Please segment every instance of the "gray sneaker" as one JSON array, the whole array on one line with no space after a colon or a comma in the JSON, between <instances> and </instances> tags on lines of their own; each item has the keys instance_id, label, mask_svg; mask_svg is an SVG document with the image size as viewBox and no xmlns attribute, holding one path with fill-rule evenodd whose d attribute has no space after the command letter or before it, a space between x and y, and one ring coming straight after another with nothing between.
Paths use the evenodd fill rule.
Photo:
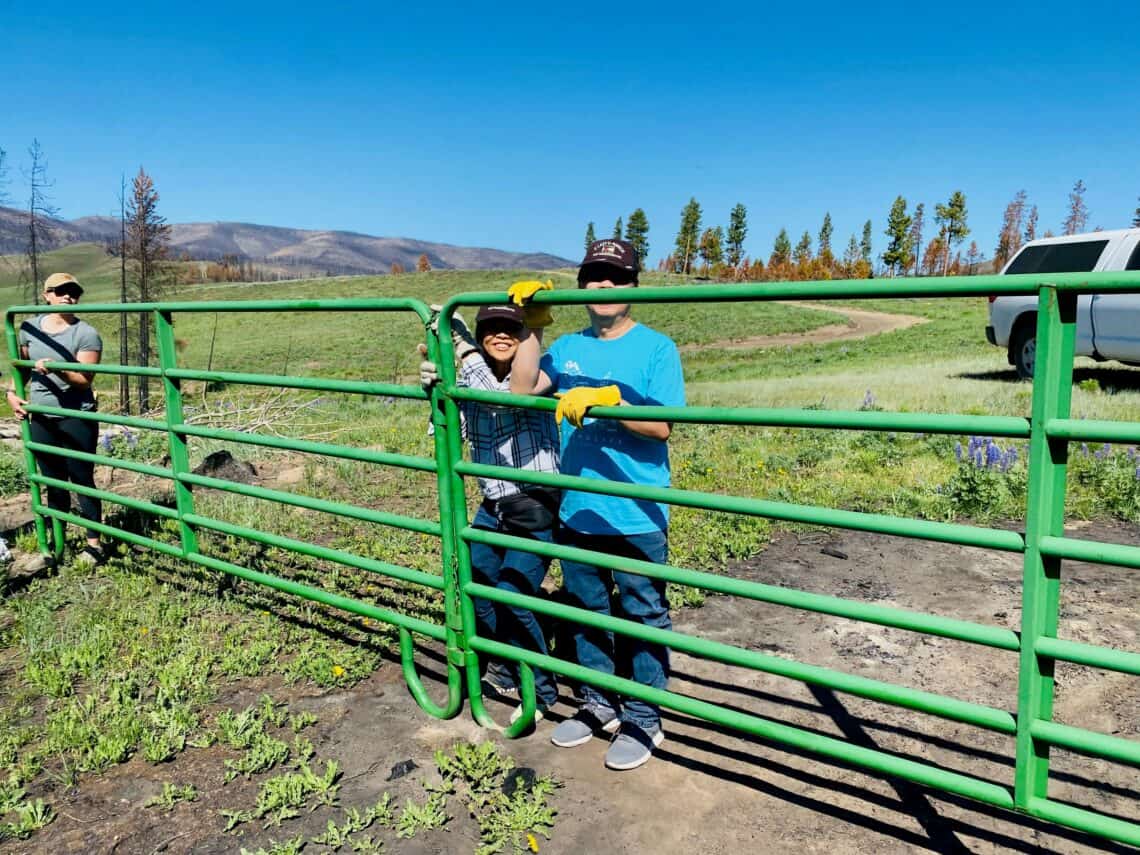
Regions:
<instances>
[{"instance_id":1,"label":"gray sneaker","mask_svg":"<svg viewBox=\"0 0 1140 855\"><path fill-rule=\"evenodd\" d=\"M613 710L603 707L583 706L575 716L562 722L555 727L551 735L551 742L558 747L566 748L579 746L589 741L597 731L614 734L622 724Z\"/></svg>"},{"instance_id":2,"label":"gray sneaker","mask_svg":"<svg viewBox=\"0 0 1140 855\"><path fill-rule=\"evenodd\" d=\"M631 770L643 765L651 758L653 749L663 743L664 735L659 725L648 730L624 721L618 734L611 743L605 757L605 767L615 770Z\"/></svg>"}]
</instances>

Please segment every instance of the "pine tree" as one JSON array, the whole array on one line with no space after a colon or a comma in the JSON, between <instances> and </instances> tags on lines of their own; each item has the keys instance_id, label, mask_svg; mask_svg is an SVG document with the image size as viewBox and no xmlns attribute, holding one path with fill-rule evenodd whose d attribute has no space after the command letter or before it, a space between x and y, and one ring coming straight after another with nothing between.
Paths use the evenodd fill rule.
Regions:
<instances>
[{"instance_id":1,"label":"pine tree","mask_svg":"<svg viewBox=\"0 0 1140 855\"><path fill-rule=\"evenodd\" d=\"M707 229L702 233L699 244L700 257L704 260L706 274L713 271L716 266L723 263L723 228L719 227Z\"/></svg>"},{"instance_id":2,"label":"pine tree","mask_svg":"<svg viewBox=\"0 0 1140 855\"><path fill-rule=\"evenodd\" d=\"M810 234L806 229L797 244L793 252L793 261L801 268L805 267L812 261L812 239Z\"/></svg>"},{"instance_id":3,"label":"pine tree","mask_svg":"<svg viewBox=\"0 0 1140 855\"><path fill-rule=\"evenodd\" d=\"M701 209L695 198L691 198L682 210L680 228L676 237L674 256L677 260L678 268L676 272L687 274L691 272L692 262L698 251L700 239Z\"/></svg>"},{"instance_id":4,"label":"pine tree","mask_svg":"<svg viewBox=\"0 0 1140 855\"><path fill-rule=\"evenodd\" d=\"M1027 243L1036 239L1036 232L1038 220L1038 209L1035 204L1031 209L1027 218L1024 236L1024 242Z\"/></svg>"},{"instance_id":5,"label":"pine tree","mask_svg":"<svg viewBox=\"0 0 1140 855\"><path fill-rule=\"evenodd\" d=\"M592 221L588 223L585 235L584 244L584 248L587 252L590 245L596 240L595 231L595 225Z\"/></svg>"},{"instance_id":6,"label":"pine tree","mask_svg":"<svg viewBox=\"0 0 1140 855\"><path fill-rule=\"evenodd\" d=\"M925 223L924 210L924 204L920 203L916 206L912 220L910 235L912 254L911 262L914 267L915 275L920 274L920 262L923 233Z\"/></svg>"},{"instance_id":7,"label":"pine tree","mask_svg":"<svg viewBox=\"0 0 1140 855\"><path fill-rule=\"evenodd\" d=\"M831 242L833 234L833 227L829 211L825 213L818 237L818 256L822 259L826 260L830 263L832 252Z\"/></svg>"},{"instance_id":8,"label":"pine tree","mask_svg":"<svg viewBox=\"0 0 1140 855\"><path fill-rule=\"evenodd\" d=\"M870 265L872 258L872 222L869 220L864 223L862 238L860 245L861 259Z\"/></svg>"},{"instance_id":9,"label":"pine tree","mask_svg":"<svg viewBox=\"0 0 1140 855\"><path fill-rule=\"evenodd\" d=\"M127 206L127 250L132 269L135 299L144 303L159 300L169 280L169 271L165 263L167 257L170 227L156 209L159 198L152 179L141 166L132 183L132 193ZM152 319L147 312L139 316L137 353L140 365L147 366L150 360L150 335ZM146 413L149 408L149 377L140 375L137 381L139 413Z\"/></svg>"},{"instance_id":10,"label":"pine tree","mask_svg":"<svg viewBox=\"0 0 1140 855\"><path fill-rule=\"evenodd\" d=\"M741 203L737 203L730 213L730 218L726 241L727 262L735 268L739 266L743 257L743 246L747 233L747 212L745 206Z\"/></svg>"},{"instance_id":11,"label":"pine tree","mask_svg":"<svg viewBox=\"0 0 1140 855\"><path fill-rule=\"evenodd\" d=\"M1026 200L1026 194L1025 190L1020 190L1006 207L997 245L994 252L994 261L995 271L1003 268L1008 260L1014 256L1020 248L1022 239L1022 230Z\"/></svg>"},{"instance_id":12,"label":"pine tree","mask_svg":"<svg viewBox=\"0 0 1140 855\"><path fill-rule=\"evenodd\" d=\"M1133 215L1132 224L1133 227L1140 227L1140 205L1139 203ZM1138 202L1140 202L1140 197L1138 197Z\"/></svg>"},{"instance_id":13,"label":"pine tree","mask_svg":"<svg viewBox=\"0 0 1140 855\"><path fill-rule=\"evenodd\" d=\"M616 220L612 237L615 240L621 240L623 233L623 219L619 216Z\"/></svg>"},{"instance_id":14,"label":"pine tree","mask_svg":"<svg viewBox=\"0 0 1140 855\"><path fill-rule=\"evenodd\" d=\"M935 210L935 220L939 224L944 244L943 274L947 275L949 268L949 255L953 248L961 243L970 232L967 223L967 217L966 198L960 190L956 190L951 195L946 205L937 204Z\"/></svg>"},{"instance_id":15,"label":"pine tree","mask_svg":"<svg viewBox=\"0 0 1140 855\"><path fill-rule=\"evenodd\" d=\"M923 254L922 263L923 271L925 275L934 275L938 272L943 261L945 241L944 234L940 232L935 238L931 240Z\"/></svg>"},{"instance_id":16,"label":"pine tree","mask_svg":"<svg viewBox=\"0 0 1140 855\"><path fill-rule=\"evenodd\" d=\"M896 198L889 211L887 227L885 233L889 239L888 247L883 254L883 260L894 275L903 273L910 261L911 247L910 231L912 224L912 219L906 212L907 202L901 195Z\"/></svg>"},{"instance_id":17,"label":"pine tree","mask_svg":"<svg viewBox=\"0 0 1140 855\"><path fill-rule=\"evenodd\" d=\"M790 264L792 248L786 228L782 228L775 240L773 250L768 263L768 268Z\"/></svg>"},{"instance_id":18,"label":"pine tree","mask_svg":"<svg viewBox=\"0 0 1140 855\"><path fill-rule=\"evenodd\" d=\"M1087 189L1082 180L1078 179L1069 195L1069 202L1068 215L1063 224L1063 235L1072 235L1080 233L1087 229L1088 211L1084 201L1084 194Z\"/></svg>"},{"instance_id":19,"label":"pine tree","mask_svg":"<svg viewBox=\"0 0 1140 855\"><path fill-rule=\"evenodd\" d=\"M647 217L642 208L637 208L631 213L625 227L625 238L636 250L643 266L647 263L649 248L648 236L649 232L649 225Z\"/></svg>"},{"instance_id":20,"label":"pine tree","mask_svg":"<svg viewBox=\"0 0 1140 855\"><path fill-rule=\"evenodd\" d=\"M852 234L847 247L844 253L843 260L846 275L850 276L855 264L861 258L861 253L859 245L854 234Z\"/></svg>"}]
</instances>

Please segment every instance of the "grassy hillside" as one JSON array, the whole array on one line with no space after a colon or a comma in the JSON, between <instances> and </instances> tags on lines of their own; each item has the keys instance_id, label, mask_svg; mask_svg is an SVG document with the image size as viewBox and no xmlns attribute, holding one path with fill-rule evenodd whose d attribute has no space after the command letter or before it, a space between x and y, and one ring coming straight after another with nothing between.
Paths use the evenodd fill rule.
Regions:
<instances>
[{"instance_id":1,"label":"grassy hillside","mask_svg":"<svg viewBox=\"0 0 1140 855\"><path fill-rule=\"evenodd\" d=\"M69 272L76 276L84 286L87 298L110 299L113 294L117 300L119 273L119 260L107 254L102 245L82 243L67 246L44 254L41 258L41 269L45 275L59 271ZM20 272L24 263L23 256L0 256L0 300L5 305L23 302L31 294L22 292L19 286Z\"/></svg>"},{"instance_id":2,"label":"grassy hillside","mask_svg":"<svg viewBox=\"0 0 1140 855\"><path fill-rule=\"evenodd\" d=\"M184 347L180 362L185 366L276 373L321 374L328 376L411 380L419 360L414 347L423 337L417 321L410 313L361 313L341 314L281 313L242 315L222 313L184 314L176 318L177 334ZM310 299L413 296L435 304L459 292L505 290L509 284L521 278L553 278L559 288L575 286L572 271L438 271L387 276L358 276L271 283L219 283L184 286L171 290L167 299L187 300ZM842 319L827 313L782 305L758 304L743 306L638 306L636 317L684 344L808 329ZM92 244L47 253L45 269L72 271L85 286L84 302L114 302L117 298L117 261ZM118 320L112 315L85 317L102 332L107 354L118 352ZM585 311L578 306L557 311L553 335L586 325ZM9 305L24 300L11 273L0 277L0 300ZM644 284L664 284L664 277L648 275Z\"/></svg>"}]
</instances>

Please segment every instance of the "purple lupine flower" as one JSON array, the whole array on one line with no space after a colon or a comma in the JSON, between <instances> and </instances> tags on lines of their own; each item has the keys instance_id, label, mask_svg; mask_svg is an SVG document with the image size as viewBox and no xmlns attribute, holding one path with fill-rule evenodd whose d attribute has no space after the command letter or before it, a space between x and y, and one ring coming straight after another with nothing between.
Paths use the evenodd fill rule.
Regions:
<instances>
[{"instance_id":1,"label":"purple lupine flower","mask_svg":"<svg viewBox=\"0 0 1140 855\"><path fill-rule=\"evenodd\" d=\"M861 407L863 410L870 409L875 406L875 398L871 390L867 388Z\"/></svg>"},{"instance_id":2,"label":"purple lupine flower","mask_svg":"<svg viewBox=\"0 0 1140 855\"><path fill-rule=\"evenodd\" d=\"M959 440L955 445L955 456L958 462L961 462L963 458L963 449L962 445Z\"/></svg>"},{"instance_id":3,"label":"purple lupine flower","mask_svg":"<svg viewBox=\"0 0 1140 855\"><path fill-rule=\"evenodd\" d=\"M99 446L104 450L108 452L112 451L112 439L109 433L104 433L99 439Z\"/></svg>"},{"instance_id":4,"label":"purple lupine flower","mask_svg":"<svg viewBox=\"0 0 1140 855\"><path fill-rule=\"evenodd\" d=\"M1080 447L1081 454L1085 457L1088 457L1090 453L1089 447L1087 443L1082 443Z\"/></svg>"},{"instance_id":5,"label":"purple lupine flower","mask_svg":"<svg viewBox=\"0 0 1140 855\"><path fill-rule=\"evenodd\" d=\"M996 467L999 463L1002 457L1002 451L995 441L990 439L985 448L985 461L987 467Z\"/></svg>"}]
</instances>

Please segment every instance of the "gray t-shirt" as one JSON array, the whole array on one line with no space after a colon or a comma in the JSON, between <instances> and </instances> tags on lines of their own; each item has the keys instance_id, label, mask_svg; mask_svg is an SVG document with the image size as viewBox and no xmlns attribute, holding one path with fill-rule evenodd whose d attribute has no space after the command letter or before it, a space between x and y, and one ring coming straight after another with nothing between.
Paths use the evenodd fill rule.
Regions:
<instances>
[{"instance_id":1,"label":"gray t-shirt","mask_svg":"<svg viewBox=\"0 0 1140 855\"><path fill-rule=\"evenodd\" d=\"M102 352L103 347L102 340L98 333L90 324L78 319L59 332L49 333L42 329L43 314L24 321L19 328L19 344L27 349L28 359L35 360L46 358L51 361L78 363L78 353L90 351ZM91 388L74 388L58 374L43 375L32 371L28 386L30 403L79 410L91 411L96 409L96 402Z\"/></svg>"}]
</instances>

